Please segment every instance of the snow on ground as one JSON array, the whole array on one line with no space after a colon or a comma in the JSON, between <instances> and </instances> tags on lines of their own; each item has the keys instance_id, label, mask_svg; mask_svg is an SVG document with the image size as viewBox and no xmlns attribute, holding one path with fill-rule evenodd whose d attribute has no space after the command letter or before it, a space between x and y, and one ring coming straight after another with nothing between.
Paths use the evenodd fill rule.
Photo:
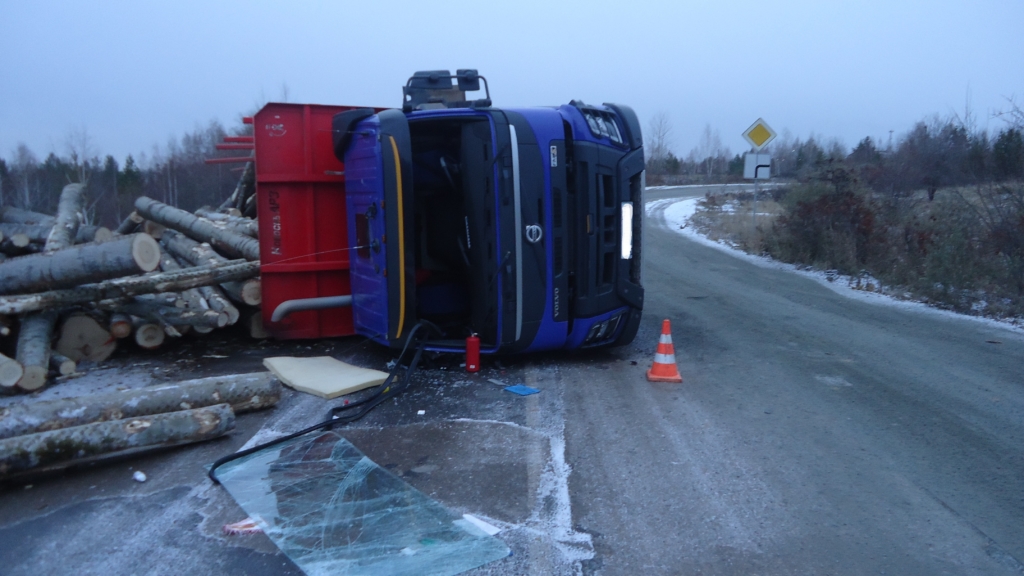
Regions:
<instances>
[{"instance_id":1,"label":"snow on ground","mask_svg":"<svg viewBox=\"0 0 1024 576\"><path fill-rule=\"evenodd\" d=\"M688 221L701 208L697 205L704 198L674 199L652 200L645 205L648 222L680 234L696 242L716 249L761 267L789 271L811 279L843 296L878 305L885 305L916 312L934 314L949 318L965 319L978 322L991 326L1011 330L1019 334L1024 334L1024 326L1006 321L962 314L929 306L919 301L897 298L890 295L853 288L857 283L857 278L825 271L802 269L794 265L777 261L769 257L752 255L725 243L712 240L702 234Z\"/></svg>"}]
</instances>

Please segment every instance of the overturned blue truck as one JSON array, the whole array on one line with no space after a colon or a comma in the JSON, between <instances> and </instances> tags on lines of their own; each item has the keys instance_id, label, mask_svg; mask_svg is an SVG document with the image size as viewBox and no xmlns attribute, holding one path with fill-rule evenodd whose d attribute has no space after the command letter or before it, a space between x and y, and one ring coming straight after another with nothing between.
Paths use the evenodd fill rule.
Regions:
<instances>
[{"instance_id":1,"label":"overturned blue truck","mask_svg":"<svg viewBox=\"0 0 1024 576\"><path fill-rule=\"evenodd\" d=\"M302 338L358 333L390 347L402 347L413 324L425 319L437 328L426 349L445 352L464 352L468 335L478 335L482 353L510 353L620 345L633 341L643 308L642 253L644 158L640 125L632 108L618 104L588 105L576 100L558 107L494 108L486 79L472 70L418 72L406 82L402 109L269 104L255 116L256 182L260 214L261 263L264 289L264 324L278 338ZM331 158L322 152L329 129Z\"/></svg>"}]
</instances>

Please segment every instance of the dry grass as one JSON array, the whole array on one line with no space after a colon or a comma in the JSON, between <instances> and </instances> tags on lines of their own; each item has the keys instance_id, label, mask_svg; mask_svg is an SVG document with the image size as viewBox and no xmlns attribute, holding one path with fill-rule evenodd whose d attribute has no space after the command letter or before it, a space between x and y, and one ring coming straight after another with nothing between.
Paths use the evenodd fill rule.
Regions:
<instances>
[{"instance_id":1,"label":"dry grass","mask_svg":"<svg viewBox=\"0 0 1024 576\"><path fill-rule=\"evenodd\" d=\"M709 195L698 204L698 210L691 220L692 225L712 240L721 241L750 253L763 254L766 250L766 241L776 219L784 212L783 207L772 199L759 196L756 203L756 214L754 214L755 203L752 193L721 193Z\"/></svg>"}]
</instances>

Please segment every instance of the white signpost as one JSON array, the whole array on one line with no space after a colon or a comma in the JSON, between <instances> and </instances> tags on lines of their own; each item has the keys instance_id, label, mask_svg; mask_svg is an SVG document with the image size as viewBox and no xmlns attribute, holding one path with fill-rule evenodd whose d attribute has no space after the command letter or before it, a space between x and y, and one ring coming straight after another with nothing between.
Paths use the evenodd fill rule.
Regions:
<instances>
[{"instance_id":1,"label":"white signpost","mask_svg":"<svg viewBox=\"0 0 1024 576\"><path fill-rule=\"evenodd\" d=\"M752 213L752 220L756 229L757 197L759 190L758 181L762 179L769 179L771 174L771 155L766 153L763 154L759 152L776 137L776 133L762 118L758 118L742 135L754 148L754 152L749 152L745 155L744 170L744 178L753 180L755 185Z\"/></svg>"}]
</instances>

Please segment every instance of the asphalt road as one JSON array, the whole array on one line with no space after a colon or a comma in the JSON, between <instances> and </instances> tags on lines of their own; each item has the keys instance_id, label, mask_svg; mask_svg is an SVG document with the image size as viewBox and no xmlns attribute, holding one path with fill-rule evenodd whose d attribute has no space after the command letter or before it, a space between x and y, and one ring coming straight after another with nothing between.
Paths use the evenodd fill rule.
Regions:
<instances>
[{"instance_id":1,"label":"asphalt road","mask_svg":"<svg viewBox=\"0 0 1024 576\"><path fill-rule=\"evenodd\" d=\"M1024 385L1021 378L1024 337L1005 328L851 300L799 275L749 263L667 231L654 213L645 232L646 315L635 344L617 350L485 360L482 373L467 376L455 356L429 359L413 390L345 430L346 437L374 461L458 514L473 513L495 524L514 554L470 574L1018 574L1024 557ZM248 442L318 422L332 403L289 391L274 410L239 416L237 430L223 440L0 486L0 574L302 574L264 535L224 536L220 526L246 517L224 489L206 481L204 466ZM183 378L260 370L263 357L329 355L362 366L381 368L392 354L354 337L314 342L255 343L215 333L143 357L125 350L85 378L125 387ZM649 384L645 379L663 318L671 319L682 384ZM703 195L704 189L650 190L648 199ZM521 398L503 390L502 384L528 383L542 393ZM141 484L131 480L133 470L144 470L150 479Z\"/></svg>"},{"instance_id":2,"label":"asphalt road","mask_svg":"<svg viewBox=\"0 0 1024 576\"><path fill-rule=\"evenodd\" d=\"M1020 574L1024 557L1024 340L1020 333L971 321L871 304L844 297L812 280L784 271L757 266L668 232L653 213L646 229L645 322L637 341L654 343L660 319L670 318L683 385L647 384L636 368L615 363L605 379L565 386L567 449L574 518L580 528L594 535L595 557L587 566L600 574ZM704 191L685 189L649 193L649 199Z\"/></svg>"}]
</instances>

